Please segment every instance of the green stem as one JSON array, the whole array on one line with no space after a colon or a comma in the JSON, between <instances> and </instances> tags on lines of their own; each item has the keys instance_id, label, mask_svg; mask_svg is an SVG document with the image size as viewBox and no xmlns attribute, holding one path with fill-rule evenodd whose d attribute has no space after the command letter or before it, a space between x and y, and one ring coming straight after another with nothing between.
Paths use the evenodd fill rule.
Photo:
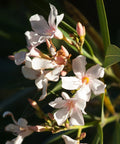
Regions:
<instances>
[{"instance_id":1,"label":"green stem","mask_svg":"<svg viewBox=\"0 0 120 144\"><path fill-rule=\"evenodd\" d=\"M104 127L107 123L108 124L112 122L120 120L120 112L119 114L115 114L115 115L108 118L105 118L104 123Z\"/></svg>"},{"instance_id":2,"label":"green stem","mask_svg":"<svg viewBox=\"0 0 120 144\"><path fill-rule=\"evenodd\" d=\"M78 129L77 138L79 138L81 134L81 128Z\"/></svg>"},{"instance_id":3,"label":"green stem","mask_svg":"<svg viewBox=\"0 0 120 144\"><path fill-rule=\"evenodd\" d=\"M94 62L100 65L102 65L102 64L96 56L94 55L93 50L91 46L85 38L85 44L89 50L90 53Z\"/></svg>"},{"instance_id":4,"label":"green stem","mask_svg":"<svg viewBox=\"0 0 120 144\"><path fill-rule=\"evenodd\" d=\"M98 132L100 139L100 144L103 144L103 129L101 125L99 123L98 128Z\"/></svg>"},{"instance_id":5,"label":"green stem","mask_svg":"<svg viewBox=\"0 0 120 144\"><path fill-rule=\"evenodd\" d=\"M104 98L105 94L102 94L102 104L101 109L102 107L101 112L101 123L104 123Z\"/></svg>"}]
</instances>

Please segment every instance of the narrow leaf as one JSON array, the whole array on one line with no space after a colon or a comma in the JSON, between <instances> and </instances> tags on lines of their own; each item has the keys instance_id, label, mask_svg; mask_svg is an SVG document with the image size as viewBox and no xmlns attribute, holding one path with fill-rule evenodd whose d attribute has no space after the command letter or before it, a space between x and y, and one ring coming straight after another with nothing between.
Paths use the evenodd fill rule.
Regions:
<instances>
[{"instance_id":1,"label":"narrow leaf","mask_svg":"<svg viewBox=\"0 0 120 144\"><path fill-rule=\"evenodd\" d=\"M100 26L101 33L103 40L104 48L106 54L107 48L110 44L110 37L109 33L108 24L107 20L106 13L103 0L96 0L97 9L98 13L98 15Z\"/></svg>"},{"instance_id":2,"label":"narrow leaf","mask_svg":"<svg viewBox=\"0 0 120 144\"><path fill-rule=\"evenodd\" d=\"M116 122L115 129L114 131L112 144L120 144L120 123L118 122Z\"/></svg>"},{"instance_id":3,"label":"narrow leaf","mask_svg":"<svg viewBox=\"0 0 120 144\"><path fill-rule=\"evenodd\" d=\"M120 48L119 48L116 46L111 44L111 45L108 46L106 54L104 63L104 67L107 67L117 63L120 62Z\"/></svg>"}]
</instances>

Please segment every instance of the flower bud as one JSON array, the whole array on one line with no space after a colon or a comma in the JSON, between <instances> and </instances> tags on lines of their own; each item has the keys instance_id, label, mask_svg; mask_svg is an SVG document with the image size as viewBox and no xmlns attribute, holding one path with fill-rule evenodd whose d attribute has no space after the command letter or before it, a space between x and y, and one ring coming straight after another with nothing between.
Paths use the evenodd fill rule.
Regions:
<instances>
[{"instance_id":1,"label":"flower bud","mask_svg":"<svg viewBox=\"0 0 120 144\"><path fill-rule=\"evenodd\" d=\"M76 30L78 35L79 35L81 43L83 44L84 42L86 31L85 30L85 26L83 26L79 21L76 26Z\"/></svg>"},{"instance_id":2,"label":"flower bud","mask_svg":"<svg viewBox=\"0 0 120 144\"><path fill-rule=\"evenodd\" d=\"M85 33L85 28L79 21L76 26L76 30L79 36L82 37L80 36L85 36L86 32Z\"/></svg>"}]
</instances>

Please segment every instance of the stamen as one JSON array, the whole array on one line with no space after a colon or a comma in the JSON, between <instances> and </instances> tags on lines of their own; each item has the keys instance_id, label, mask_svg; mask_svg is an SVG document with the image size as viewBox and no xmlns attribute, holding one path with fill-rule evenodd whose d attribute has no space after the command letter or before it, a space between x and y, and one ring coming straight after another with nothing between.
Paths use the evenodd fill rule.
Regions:
<instances>
[{"instance_id":1,"label":"stamen","mask_svg":"<svg viewBox=\"0 0 120 144\"><path fill-rule=\"evenodd\" d=\"M82 83L87 84L89 83L89 77L84 76L82 79Z\"/></svg>"}]
</instances>

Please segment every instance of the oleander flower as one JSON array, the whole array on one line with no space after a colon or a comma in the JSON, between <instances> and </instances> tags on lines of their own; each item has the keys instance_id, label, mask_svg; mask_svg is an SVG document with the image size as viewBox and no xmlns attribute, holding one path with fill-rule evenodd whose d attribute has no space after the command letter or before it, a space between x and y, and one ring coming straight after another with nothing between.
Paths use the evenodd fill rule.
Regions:
<instances>
[{"instance_id":1,"label":"oleander flower","mask_svg":"<svg viewBox=\"0 0 120 144\"><path fill-rule=\"evenodd\" d=\"M30 32L30 31L25 32L26 37L27 41L28 47L34 46L35 47L42 43L46 41L46 39L52 39L54 37L60 39L64 38L62 33L58 28L59 23L61 22L64 16L64 14L62 14L58 15L58 11L57 10L51 3L50 5L50 9L51 9L48 19L48 24L47 22L43 16L41 15L36 14L30 17L31 26L33 30L33 31Z\"/></svg>"},{"instance_id":2,"label":"oleander flower","mask_svg":"<svg viewBox=\"0 0 120 144\"><path fill-rule=\"evenodd\" d=\"M89 101L91 95L91 91L95 94L93 95L98 95L104 93L105 88L106 86L102 81L98 80L98 78L102 78L104 75L104 68L97 64L94 66L93 66L86 71L85 68L86 62L86 58L84 56L80 55L79 56L75 58L72 62L72 65L73 71L76 76L66 77L62 77L62 87L68 90L77 90L75 96L80 98L86 101ZM81 94L82 92L82 96Z\"/></svg>"},{"instance_id":3,"label":"oleander flower","mask_svg":"<svg viewBox=\"0 0 120 144\"><path fill-rule=\"evenodd\" d=\"M30 47L32 48L28 50L30 51L26 52L25 50L20 50L22 51L17 52L13 55L11 55L8 57L12 60L14 60L16 65L20 65L24 63L25 63L26 57L29 57L27 56L32 57L42 57L50 59L48 58L50 57L44 54L38 49L34 47Z\"/></svg>"},{"instance_id":4,"label":"oleander flower","mask_svg":"<svg viewBox=\"0 0 120 144\"><path fill-rule=\"evenodd\" d=\"M11 116L12 120L13 120L14 124L13 123L9 124L5 127L5 131L7 131L11 132L15 135L16 135L18 136L10 141L7 141L6 144L21 144L23 142L24 138L30 135L34 132L33 130L28 127L30 126L26 124L28 124L27 120L23 118L19 118L17 122L14 117L14 116L11 112L7 111L3 113L3 117L10 116Z\"/></svg>"},{"instance_id":5,"label":"oleander flower","mask_svg":"<svg viewBox=\"0 0 120 144\"><path fill-rule=\"evenodd\" d=\"M35 85L36 85L38 89L42 89L42 95L41 95L39 100L43 100L47 95L47 91L48 81L55 81L55 82L59 80L59 76L61 71L63 70L64 66L62 65L58 67L52 63L52 61L45 59L36 57L32 59L31 59L28 57L26 57L26 61L24 66L22 66L22 72L25 78L32 80L35 80ZM48 69L53 69L51 70L46 70Z\"/></svg>"},{"instance_id":6,"label":"oleander flower","mask_svg":"<svg viewBox=\"0 0 120 144\"><path fill-rule=\"evenodd\" d=\"M54 113L54 118L56 121L58 125L62 125L68 118L70 118L69 121L70 121L70 125L84 125L84 121L83 117L82 112L85 113L84 110L86 106L86 102L83 100L79 98L73 97L75 98L70 98L68 94L64 92L61 93L63 94L61 94L63 98L63 99L60 97L57 98L53 101L49 103L50 106L54 108L55 108L59 109Z\"/></svg>"}]
</instances>

